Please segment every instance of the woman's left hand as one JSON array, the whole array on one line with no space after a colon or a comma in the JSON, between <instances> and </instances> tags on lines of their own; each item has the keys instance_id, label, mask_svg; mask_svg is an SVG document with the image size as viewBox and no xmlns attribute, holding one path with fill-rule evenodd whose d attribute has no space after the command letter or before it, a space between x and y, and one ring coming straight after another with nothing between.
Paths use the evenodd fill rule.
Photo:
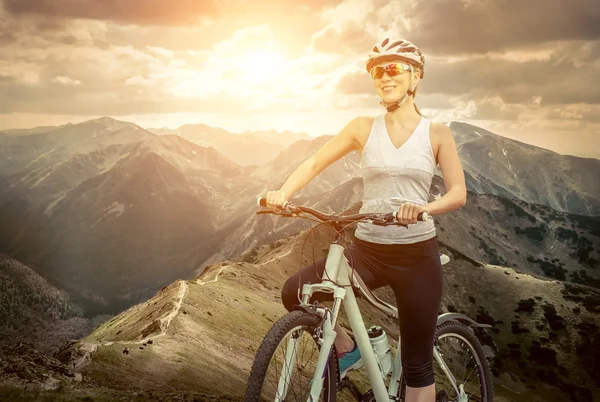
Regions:
<instances>
[{"instance_id":1,"label":"woman's left hand","mask_svg":"<svg viewBox=\"0 0 600 402\"><path fill-rule=\"evenodd\" d=\"M410 224L416 224L419 213L423 212L427 212L425 206L415 204L408 202L404 202L400 207L396 214L396 218L398 222L405 225Z\"/></svg>"}]
</instances>

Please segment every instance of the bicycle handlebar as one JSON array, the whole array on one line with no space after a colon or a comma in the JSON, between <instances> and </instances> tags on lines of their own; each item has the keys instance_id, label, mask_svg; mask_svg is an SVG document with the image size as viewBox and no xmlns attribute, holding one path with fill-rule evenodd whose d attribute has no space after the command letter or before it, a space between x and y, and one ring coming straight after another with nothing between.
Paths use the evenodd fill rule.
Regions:
<instances>
[{"instance_id":1,"label":"bicycle handlebar","mask_svg":"<svg viewBox=\"0 0 600 402\"><path fill-rule=\"evenodd\" d=\"M289 212L285 213L270 211L259 211L257 214L271 213L286 216L295 216L299 212L309 213L322 221L333 221L338 222L342 221L349 222L368 221L373 224L384 226L394 225L407 227L407 226L396 221L396 214L392 212L388 213L371 213L361 214L343 215L327 214L312 208L294 205L286 201L283 206L282 211L287 209ZM417 218L418 221L426 221L429 217L428 212L420 212ZM257 204L262 207L266 207L267 206L265 197L258 197Z\"/></svg>"}]
</instances>

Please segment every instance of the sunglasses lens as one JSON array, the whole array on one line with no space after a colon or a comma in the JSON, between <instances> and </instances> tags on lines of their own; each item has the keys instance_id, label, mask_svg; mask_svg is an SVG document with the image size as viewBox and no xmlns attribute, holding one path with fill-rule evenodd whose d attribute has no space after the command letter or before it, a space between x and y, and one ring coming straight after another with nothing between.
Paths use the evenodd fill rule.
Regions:
<instances>
[{"instance_id":1,"label":"sunglasses lens","mask_svg":"<svg viewBox=\"0 0 600 402\"><path fill-rule=\"evenodd\" d=\"M383 66L379 66L375 67L371 70L371 74L372 78L379 79L383 77L384 72L388 74L391 77L399 75L403 73L409 69L407 65L400 63L394 63Z\"/></svg>"},{"instance_id":2,"label":"sunglasses lens","mask_svg":"<svg viewBox=\"0 0 600 402\"><path fill-rule=\"evenodd\" d=\"M374 67L371 71L371 76L376 79L378 79L382 78L384 71L383 67Z\"/></svg>"}]
</instances>

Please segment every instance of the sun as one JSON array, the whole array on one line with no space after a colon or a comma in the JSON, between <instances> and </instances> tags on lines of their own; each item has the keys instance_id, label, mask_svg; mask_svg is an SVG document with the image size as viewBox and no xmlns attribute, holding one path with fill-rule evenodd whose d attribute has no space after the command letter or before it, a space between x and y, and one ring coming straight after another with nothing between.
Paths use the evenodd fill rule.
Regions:
<instances>
[{"instance_id":1,"label":"sun","mask_svg":"<svg viewBox=\"0 0 600 402\"><path fill-rule=\"evenodd\" d=\"M284 69L285 65L285 58L280 54L271 50L258 50L254 51L251 51L241 57L239 68L240 72L245 78L247 82L259 84L265 83L271 81L275 81L282 77L285 73Z\"/></svg>"}]
</instances>

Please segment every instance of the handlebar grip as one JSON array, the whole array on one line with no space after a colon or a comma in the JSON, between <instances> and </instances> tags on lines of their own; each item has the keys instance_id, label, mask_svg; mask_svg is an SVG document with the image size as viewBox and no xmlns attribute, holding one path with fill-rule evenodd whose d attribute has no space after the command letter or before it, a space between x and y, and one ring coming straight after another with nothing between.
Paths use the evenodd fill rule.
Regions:
<instances>
[{"instance_id":1,"label":"handlebar grip","mask_svg":"<svg viewBox=\"0 0 600 402\"><path fill-rule=\"evenodd\" d=\"M426 212L420 212L417 218L418 221L427 221L429 214Z\"/></svg>"},{"instance_id":2,"label":"handlebar grip","mask_svg":"<svg viewBox=\"0 0 600 402\"><path fill-rule=\"evenodd\" d=\"M257 202L258 205L262 207L267 207L267 202L266 197L258 197ZM288 201L285 201L282 207L283 210L289 203Z\"/></svg>"}]
</instances>

